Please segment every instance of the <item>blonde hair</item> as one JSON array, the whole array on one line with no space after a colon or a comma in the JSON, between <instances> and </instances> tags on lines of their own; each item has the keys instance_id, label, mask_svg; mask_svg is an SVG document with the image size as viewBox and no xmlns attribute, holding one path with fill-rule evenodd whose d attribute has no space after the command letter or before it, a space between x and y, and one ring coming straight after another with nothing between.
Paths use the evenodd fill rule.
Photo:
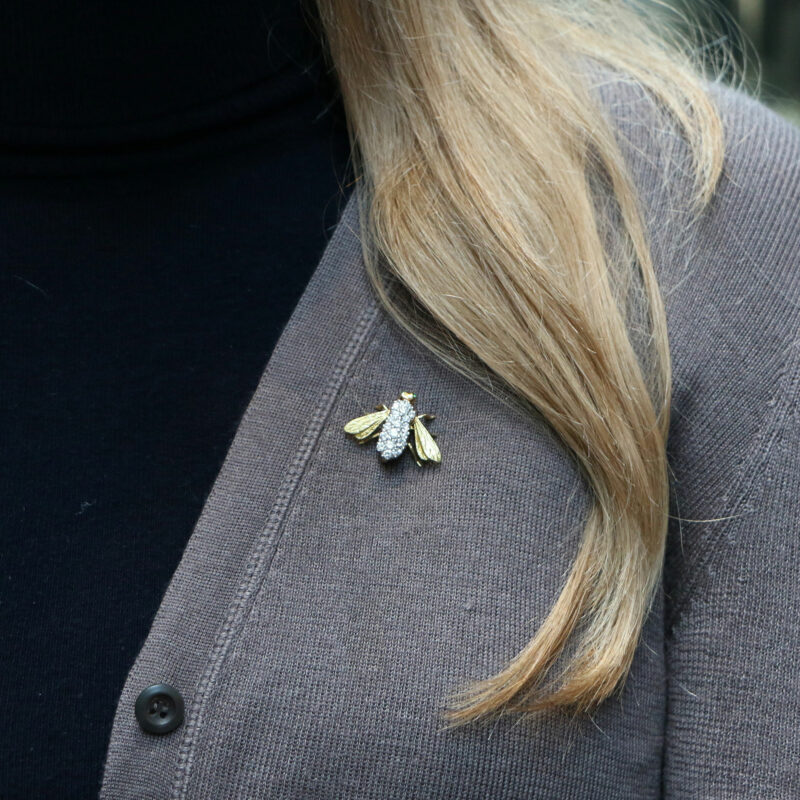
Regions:
<instances>
[{"instance_id":1,"label":"blonde hair","mask_svg":"<svg viewBox=\"0 0 800 800\"><path fill-rule=\"evenodd\" d=\"M713 195L723 164L723 127L693 53L628 3L521 0L316 0L324 37L343 98L360 192L361 231L367 272L384 306L405 329L452 367L507 402L517 402L543 416L570 451L589 483L593 500L576 557L555 604L529 643L498 673L467 686L453 696L445 717L455 726L495 713L593 709L624 683L661 575L668 522L669 480L666 446L671 400L671 366L665 312L634 187L613 130L591 94L587 77L595 65L635 82L671 114L687 143L693 166L692 208L700 212ZM641 364L627 329L638 296L649 320L649 352ZM613 200L621 246L609 248L598 186ZM632 292L635 269L640 272L640 293ZM566 662L556 676L553 668L560 656Z\"/></svg>"}]
</instances>

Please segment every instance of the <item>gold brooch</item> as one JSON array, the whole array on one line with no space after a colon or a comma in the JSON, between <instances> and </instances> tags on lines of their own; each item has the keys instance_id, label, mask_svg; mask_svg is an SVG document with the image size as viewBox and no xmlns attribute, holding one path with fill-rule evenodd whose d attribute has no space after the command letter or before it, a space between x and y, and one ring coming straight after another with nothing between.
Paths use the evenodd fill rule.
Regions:
<instances>
[{"instance_id":1,"label":"gold brooch","mask_svg":"<svg viewBox=\"0 0 800 800\"><path fill-rule=\"evenodd\" d=\"M377 450L382 461L387 462L400 456L407 446L411 452L417 465L422 466L425 461L441 463L441 453L431 433L423 425L423 419L433 420L435 416L431 414L417 414L414 405L417 396L413 393L404 391L392 404L390 408L383 404L375 406L376 411L350 420L344 427L345 432L354 436L357 442L362 444L378 437Z\"/></svg>"}]
</instances>

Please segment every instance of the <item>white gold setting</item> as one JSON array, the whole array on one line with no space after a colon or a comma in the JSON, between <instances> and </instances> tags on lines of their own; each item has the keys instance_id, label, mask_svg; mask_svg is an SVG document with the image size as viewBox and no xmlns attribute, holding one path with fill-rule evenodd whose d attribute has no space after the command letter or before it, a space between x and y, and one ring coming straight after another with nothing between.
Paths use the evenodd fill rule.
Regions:
<instances>
[{"instance_id":1,"label":"white gold setting","mask_svg":"<svg viewBox=\"0 0 800 800\"><path fill-rule=\"evenodd\" d=\"M399 457L404 451L408 438L411 423L416 413L414 408L408 400L401 398L394 401L390 408L390 413L383 426L377 443L376 448L382 459L386 461Z\"/></svg>"}]
</instances>

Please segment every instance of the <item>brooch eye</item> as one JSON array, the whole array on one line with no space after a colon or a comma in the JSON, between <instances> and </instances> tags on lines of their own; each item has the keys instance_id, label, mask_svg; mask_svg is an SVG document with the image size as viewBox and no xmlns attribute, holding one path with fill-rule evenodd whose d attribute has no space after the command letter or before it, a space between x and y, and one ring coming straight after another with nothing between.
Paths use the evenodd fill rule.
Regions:
<instances>
[{"instance_id":1,"label":"brooch eye","mask_svg":"<svg viewBox=\"0 0 800 800\"><path fill-rule=\"evenodd\" d=\"M358 443L362 444L377 438L376 448L382 461L386 462L396 459L408 448L411 452L417 465L421 466L426 462L441 463L441 453L432 433L428 431L423 423L424 419L435 420L435 414L417 414L415 406L417 395L411 392L402 392L389 408L384 404L375 406L375 411L352 419L344 427L345 433L352 435Z\"/></svg>"}]
</instances>

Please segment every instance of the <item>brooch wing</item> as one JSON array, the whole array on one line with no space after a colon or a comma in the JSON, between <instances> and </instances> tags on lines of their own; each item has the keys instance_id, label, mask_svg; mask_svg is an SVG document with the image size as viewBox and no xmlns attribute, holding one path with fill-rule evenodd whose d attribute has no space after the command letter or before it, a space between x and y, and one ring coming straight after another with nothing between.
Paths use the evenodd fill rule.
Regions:
<instances>
[{"instance_id":1,"label":"brooch wing","mask_svg":"<svg viewBox=\"0 0 800 800\"><path fill-rule=\"evenodd\" d=\"M431 435L424 426L418 415L413 422L415 450L419 459L431 461L437 463L441 463L441 453L439 448Z\"/></svg>"},{"instance_id":2,"label":"brooch wing","mask_svg":"<svg viewBox=\"0 0 800 800\"><path fill-rule=\"evenodd\" d=\"M360 442L366 440L376 431L389 415L389 409L379 411L370 413L350 420L344 427L345 432L353 435Z\"/></svg>"}]
</instances>

